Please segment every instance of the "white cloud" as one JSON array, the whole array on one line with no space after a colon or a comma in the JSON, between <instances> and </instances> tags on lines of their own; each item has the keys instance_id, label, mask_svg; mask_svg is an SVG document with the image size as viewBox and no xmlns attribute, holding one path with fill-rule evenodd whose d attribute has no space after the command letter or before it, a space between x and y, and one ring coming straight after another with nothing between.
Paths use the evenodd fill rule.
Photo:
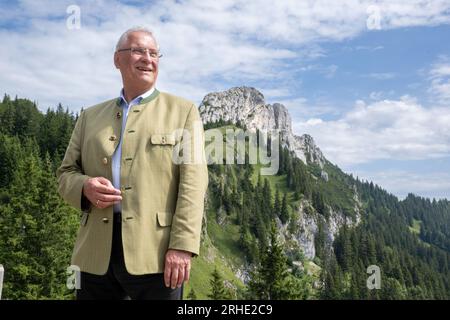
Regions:
<instances>
[{"instance_id":1,"label":"white cloud","mask_svg":"<svg viewBox=\"0 0 450 320\"><path fill-rule=\"evenodd\" d=\"M382 19L382 27L391 28L417 26L421 26L425 25L430 26L437 25L443 23L449 23L450 16L449 7L449 2L445 0L432 1L420 0L395 0L393 1L382 1L381 5L377 4L380 8Z\"/></svg>"},{"instance_id":2,"label":"white cloud","mask_svg":"<svg viewBox=\"0 0 450 320\"><path fill-rule=\"evenodd\" d=\"M287 97L292 95L292 92L287 88L275 88L277 89L269 88L259 88L255 88L263 94L266 101L267 102L271 102L271 101L275 102L279 102L279 98Z\"/></svg>"},{"instance_id":3,"label":"white cloud","mask_svg":"<svg viewBox=\"0 0 450 320\"><path fill-rule=\"evenodd\" d=\"M295 123L293 127L298 134L307 133L313 136L327 158L341 166L370 162L379 159L401 159L405 160L420 159L430 159L450 156L450 128L448 124L450 120L450 109L437 107L428 109L417 103L413 98L406 96L398 100L383 100L368 105L362 101L357 101L354 107L339 119L334 121L319 121L315 119Z\"/></svg>"},{"instance_id":4,"label":"white cloud","mask_svg":"<svg viewBox=\"0 0 450 320\"><path fill-rule=\"evenodd\" d=\"M395 96L395 92L394 90L391 90L387 91L372 91L369 95L369 97L370 99L375 101L384 100ZM413 88L410 86L407 88L416 89L418 88Z\"/></svg>"},{"instance_id":5,"label":"white cloud","mask_svg":"<svg viewBox=\"0 0 450 320\"><path fill-rule=\"evenodd\" d=\"M397 75L394 73L391 72L387 73L371 73L366 75L366 77L371 78L378 80L387 80L392 79Z\"/></svg>"},{"instance_id":6,"label":"white cloud","mask_svg":"<svg viewBox=\"0 0 450 320\"><path fill-rule=\"evenodd\" d=\"M333 64L329 65L309 64L310 65L306 65L299 68L299 71L304 72L309 72L313 71L318 73L322 75L326 78L332 78L335 76L337 69L338 71L338 66Z\"/></svg>"},{"instance_id":7,"label":"white cloud","mask_svg":"<svg viewBox=\"0 0 450 320\"><path fill-rule=\"evenodd\" d=\"M409 193L413 193L417 195L433 198L447 198L450 193L450 174L447 172L423 172L419 171L415 172L410 170L389 170L389 169L381 171L360 171L352 169L354 176L358 176L364 180L373 182L381 186L389 192L394 194L400 198L405 198Z\"/></svg>"},{"instance_id":8,"label":"white cloud","mask_svg":"<svg viewBox=\"0 0 450 320\"><path fill-rule=\"evenodd\" d=\"M354 37L366 30L367 8L374 1L364 0L327 1L252 1L244 0L210 1L158 1L151 3L143 1L141 6L135 7L115 1L76 1L81 10L81 30L66 30L67 5L75 4L70 0L56 1L44 0L38 1L22 0L15 6L10 4L1 6L0 35L4 49L0 51L0 87L7 93L37 99L43 109L60 102L76 109L87 106L117 95L121 85L120 77L112 63L112 54L115 43L122 32L133 25L146 25L155 31L163 52L158 87L200 102L204 95L212 90L223 89L223 85L238 85L265 80L264 87L290 81L300 69L296 63L300 59L313 59L326 54L320 46L323 41L338 41ZM377 1L381 15L383 28L413 25L432 25L450 22L449 1ZM331 78L338 66L332 65L318 71Z\"/></svg>"},{"instance_id":9,"label":"white cloud","mask_svg":"<svg viewBox=\"0 0 450 320\"><path fill-rule=\"evenodd\" d=\"M384 93L381 91L374 92L376 91L372 92L371 92L369 96L371 98L369 99L376 100L381 100L382 96L383 98Z\"/></svg>"},{"instance_id":10,"label":"white cloud","mask_svg":"<svg viewBox=\"0 0 450 320\"><path fill-rule=\"evenodd\" d=\"M384 46L358 46L354 49L357 50L367 50L371 52L374 52L375 51L384 49Z\"/></svg>"},{"instance_id":11,"label":"white cloud","mask_svg":"<svg viewBox=\"0 0 450 320\"><path fill-rule=\"evenodd\" d=\"M442 57L440 62L434 64L429 72L429 79L431 82L428 92L432 95L432 99L442 104L446 104L448 106L450 103L450 63L448 62L446 57Z\"/></svg>"}]
</instances>

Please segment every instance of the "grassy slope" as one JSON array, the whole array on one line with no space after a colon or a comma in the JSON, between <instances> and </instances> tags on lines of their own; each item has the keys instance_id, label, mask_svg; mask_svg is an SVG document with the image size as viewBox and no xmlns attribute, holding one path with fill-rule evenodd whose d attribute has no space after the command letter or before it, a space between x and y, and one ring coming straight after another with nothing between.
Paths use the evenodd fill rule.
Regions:
<instances>
[{"instance_id":1,"label":"grassy slope","mask_svg":"<svg viewBox=\"0 0 450 320\"><path fill-rule=\"evenodd\" d=\"M220 226L216 221L216 216L215 212L207 212L208 223L207 227L208 237L202 244L200 256L193 260L191 279L190 283L185 286L185 299L193 286L198 299L208 299L207 295L210 293L210 284L211 274L216 266L225 280L230 282L240 290L243 290L245 286L235 275L234 270L245 262L238 245L239 235L239 227L235 223L233 217L227 217L227 221ZM285 192L288 194L288 200L291 207L297 204L293 201L294 193L286 185L286 175L269 175L261 176L263 181L267 178L272 191L272 201L278 188L281 198ZM327 183L326 189L331 194L337 190L345 190L346 195L351 196L350 189L343 187L342 179L344 175L335 168L326 167L325 169L329 173L330 179L339 177L341 181ZM320 267L308 260L305 265L306 269L310 271L314 278L319 279ZM261 166L258 163L254 168L252 179L253 184L256 185ZM236 128L233 126L227 126L219 129L224 133L226 128ZM233 168L228 174L234 174ZM315 170L312 167L310 171ZM345 205L349 205L348 201Z\"/></svg>"},{"instance_id":2,"label":"grassy slope","mask_svg":"<svg viewBox=\"0 0 450 320\"><path fill-rule=\"evenodd\" d=\"M414 219L413 220L413 226L409 226L409 230L413 233L417 235L419 235L421 230L421 225L422 221Z\"/></svg>"},{"instance_id":3,"label":"grassy slope","mask_svg":"<svg viewBox=\"0 0 450 320\"><path fill-rule=\"evenodd\" d=\"M328 173L329 180L326 183L322 178L317 180L320 185L320 188L323 193L325 197L325 201L333 207L335 208L338 207L342 209L346 215L354 216L354 206L355 204L353 199L354 195L353 191L349 185L351 178L349 177L337 167L327 162L324 166L324 171ZM308 169L317 169L313 173L320 177L319 170L313 166L308 166Z\"/></svg>"},{"instance_id":4,"label":"grassy slope","mask_svg":"<svg viewBox=\"0 0 450 320\"><path fill-rule=\"evenodd\" d=\"M410 231L411 232L416 235L419 240L420 243L429 248L433 245L429 243L422 240L419 236L420 236L421 228L422 221L420 220L413 219L413 225L408 227Z\"/></svg>"},{"instance_id":5,"label":"grassy slope","mask_svg":"<svg viewBox=\"0 0 450 320\"><path fill-rule=\"evenodd\" d=\"M243 284L235 275L229 265L229 263L211 243L203 244L201 250L199 257L193 259L191 275L191 278L189 282L185 287L184 295L184 299L187 299L187 296L193 287L197 296L197 299L201 300L208 299L208 295L210 292L210 281L212 277L211 275L215 268L217 268L224 279L230 282L241 290L245 287Z\"/></svg>"},{"instance_id":6,"label":"grassy slope","mask_svg":"<svg viewBox=\"0 0 450 320\"><path fill-rule=\"evenodd\" d=\"M216 221L214 212L207 212L207 227L208 237L203 240L199 257L193 260L191 280L189 284L185 287L185 299L193 286L198 299L207 299L210 292L210 281L212 273L216 267L225 281L232 283L232 286L237 288L237 290L243 290L245 287L241 280L235 276L236 266L242 265L244 261L237 244L239 239L239 226L228 222L223 225L219 225Z\"/></svg>"}]
</instances>

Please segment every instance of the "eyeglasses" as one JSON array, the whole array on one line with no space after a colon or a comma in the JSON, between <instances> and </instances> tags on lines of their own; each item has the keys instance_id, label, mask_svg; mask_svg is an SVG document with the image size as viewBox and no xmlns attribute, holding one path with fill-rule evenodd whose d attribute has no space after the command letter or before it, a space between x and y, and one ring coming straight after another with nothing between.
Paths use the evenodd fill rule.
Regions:
<instances>
[{"instance_id":1,"label":"eyeglasses","mask_svg":"<svg viewBox=\"0 0 450 320\"><path fill-rule=\"evenodd\" d=\"M117 50L117 52L130 51L132 55L140 57L145 56L147 53L148 51L150 58L155 59L161 58L163 56L157 51L155 51L147 48L137 47L131 47L133 48L129 48L121 49Z\"/></svg>"}]
</instances>

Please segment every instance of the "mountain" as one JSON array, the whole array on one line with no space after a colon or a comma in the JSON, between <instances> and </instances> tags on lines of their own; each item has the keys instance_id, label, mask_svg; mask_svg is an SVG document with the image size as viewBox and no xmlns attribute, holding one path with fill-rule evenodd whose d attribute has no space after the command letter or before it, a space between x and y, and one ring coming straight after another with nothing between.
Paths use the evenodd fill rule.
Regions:
<instances>
[{"instance_id":1,"label":"mountain","mask_svg":"<svg viewBox=\"0 0 450 320\"><path fill-rule=\"evenodd\" d=\"M429 199L410 194L406 199L400 200L378 186L345 173L326 159L309 135L296 136L292 132L291 118L285 107L279 104L266 105L263 95L253 88L243 87L206 95L199 109L206 129L215 128L224 132L229 129L245 128L253 130L278 129L283 135L279 153L279 170L275 175L260 176L261 164L212 164L208 166L209 184L205 201L205 211L200 255L192 261L191 279L185 287L186 297L205 299L218 296L247 299L450 299L450 201ZM63 203L56 191L55 169L59 166L77 117L60 106L41 114L35 103L26 99L11 99L6 94L0 104L0 242L0 259L5 268L3 297L7 299L72 299L74 294L65 288L72 247L79 224L76 210ZM374 279L377 285L368 288L367 282ZM213 285L216 294L211 295Z\"/></svg>"},{"instance_id":2,"label":"mountain","mask_svg":"<svg viewBox=\"0 0 450 320\"><path fill-rule=\"evenodd\" d=\"M316 164L321 168L320 177L328 182L328 174L324 169L325 164L332 165L324 156L312 137L306 133L299 137L292 132L292 122L291 117L286 107L280 103L266 104L263 94L254 88L244 86L232 88L223 92L210 93L205 96L199 107L200 115L204 125L221 121L227 123L243 126L249 130L258 130L267 132L273 130L279 130L281 146L286 148L306 164ZM305 215L305 207L309 206L310 202L302 201L298 209L299 217L297 222L299 226L298 232L295 236L295 240L308 259L314 259L316 250L314 244L314 240L319 228L321 216L316 214ZM323 224L324 231L330 244L332 243L340 227L344 225L358 225L360 218L358 196L355 192L354 197L355 213L352 218L346 217L341 211L330 208L330 217Z\"/></svg>"},{"instance_id":3,"label":"mountain","mask_svg":"<svg viewBox=\"0 0 450 320\"><path fill-rule=\"evenodd\" d=\"M251 87L236 87L225 91L206 94L198 109L206 128L230 126L262 131L279 130L282 149L280 153L280 169L276 176L261 177L247 166L210 167L210 184L207 211L209 234L209 242L224 253L223 260L245 284L249 279L248 269L257 258L253 251L255 246L264 246L265 231L264 226L268 219L276 219L278 234L293 270L300 270L312 277L313 294L309 298L342 299L418 299L431 298L441 299L450 295L450 227L450 208L448 200L432 201L411 195L402 202L371 182L365 182L343 172L335 165L327 160L311 136L305 134L298 136L292 132L292 122L287 108L279 103L267 104L262 93ZM366 288L368 266L378 266L384 275L381 289L371 291ZM288 204L289 218L282 219L277 203L277 196L284 193ZM236 228L240 230L240 239L234 238L237 245L230 249ZM243 187L248 183L242 176L250 178L254 187ZM263 185L262 179L268 182L269 193ZM426 280L425 272L434 280ZM434 219L444 224L440 228ZM266 209L273 203L273 211ZM249 213L251 218L240 217ZM235 259L245 254L245 259ZM265 203L264 198L273 199ZM433 229L433 235L427 231ZM266 221L260 224L258 220Z\"/></svg>"},{"instance_id":4,"label":"mountain","mask_svg":"<svg viewBox=\"0 0 450 320\"><path fill-rule=\"evenodd\" d=\"M306 162L318 163L322 168L326 160L319 148L316 146L312 137L306 134L299 136L294 135L292 131L292 122L291 117L286 107L280 103L266 104L263 94L253 88L244 86L232 88L224 92L210 93L205 96L199 107L200 114L204 124L210 123L214 123L220 120L236 124L240 123L246 126L250 130L259 130L267 132L273 130L279 130L281 144L295 153L297 157Z\"/></svg>"}]
</instances>

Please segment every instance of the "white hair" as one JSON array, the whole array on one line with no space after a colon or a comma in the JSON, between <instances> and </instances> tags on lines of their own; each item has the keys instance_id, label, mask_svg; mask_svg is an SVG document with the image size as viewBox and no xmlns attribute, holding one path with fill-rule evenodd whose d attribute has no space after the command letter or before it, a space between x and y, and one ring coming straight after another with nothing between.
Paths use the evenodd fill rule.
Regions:
<instances>
[{"instance_id":1,"label":"white hair","mask_svg":"<svg viewBox=\"0 0 450 320\"><path fill-rule=\"evenodd\" d=\"M137 26L139 27L134 27L129 29L122 34L119 39L116 45L116 51L123 45L128 41L128 37L131 33L136 32L143 32L151 36L155 43L157 47L158 52L159 50L159 44L158 44L154 35L152 31L145 27Z\"/></svg>"}]
</instances>

